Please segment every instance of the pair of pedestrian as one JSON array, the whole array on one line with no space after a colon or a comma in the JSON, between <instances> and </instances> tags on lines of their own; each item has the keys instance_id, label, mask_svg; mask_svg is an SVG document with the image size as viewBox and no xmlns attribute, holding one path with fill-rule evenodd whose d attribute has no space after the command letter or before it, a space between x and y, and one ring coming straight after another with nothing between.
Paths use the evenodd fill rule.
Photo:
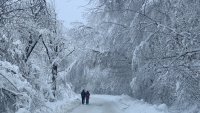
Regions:
<instances>
[{"instance_id":1,"label":"pair of pedestrian","mask_svg":"<svg viewBox=\"0 0 200 113\"><path fill-rule=\"evenodd\" d=\"M86 91L83 89L81 93L82 100L82 104L84 104L85 103L85 99L86 100L86 104L89 104L89 99L90 95L89 91L84 92Z\"/></svg>"}]
</instances>

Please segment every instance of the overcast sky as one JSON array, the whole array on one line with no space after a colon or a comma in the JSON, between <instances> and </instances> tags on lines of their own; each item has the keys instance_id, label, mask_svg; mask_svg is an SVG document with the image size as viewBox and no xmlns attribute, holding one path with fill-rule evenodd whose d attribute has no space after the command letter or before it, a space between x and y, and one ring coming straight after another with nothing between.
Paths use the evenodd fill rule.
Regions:
<instances>
[{"instance_id":1,"label":"overcast sky","mask_svg":"<svg viewBox=\"0 0 200 113\"><path fill-rule=\"evenodd\" d=\"M85 8L84 7L80 7L85 5L89 2L86 2L89 0L55 0L56 11L58 15L57 15L59 20L62 20L64 22L64 26L68 28L69 26L70 28L70 23L73 22L84 22L85 24L85 20L82 15L84 14L82 14L85 10Z\"/></svg>"}]
</instances>

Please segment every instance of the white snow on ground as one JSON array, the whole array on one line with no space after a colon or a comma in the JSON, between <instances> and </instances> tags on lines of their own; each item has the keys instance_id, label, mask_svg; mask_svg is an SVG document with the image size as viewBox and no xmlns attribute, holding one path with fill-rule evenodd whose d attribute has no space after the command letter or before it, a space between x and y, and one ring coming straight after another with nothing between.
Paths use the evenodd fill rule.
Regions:
<instances>
[{"instance_id":1,"label":"white snow on ground","mask_svg":"<svg viewBox=\"0 0 200 113\"><path fill-rule=\"evenodd\" d=\"M90 102L90 104L88 105L82 105L80 99L76 99L73 101L68 103L59 110L57 111L60 111L55 113L169 113L167 109L166 105L163 104L158 106L156 105L151 105L139 100L136 100L128 96L122 95L123 96L118 96L100 95L91 95Z\"/></svg>"},{"instance_id":2,"label":"white snow on ground","mask_svg":"<svg viewBox=\"0 0 200 113\"><path fill-rule=\"evenodd\" d=\"M54 102L50 102L46 103L47 107L51 109L51 113L66 113L64 112L68 113L69 110L70 112L70 110L75 108L79 106L80 104L80 100L77 95L74 95L74 96L70 98L66 98L62 100Z\"/></svg>"},{"instance_id":3,"label":"white snow on ground","mask_svg":"<svg viewBox=\"0 0 200 113\"><path fill-rule=\"evenodd\" d=\"M70 98L66 98L62 100L59 100L55 102L47 102L45 106L47 108L45 112L44 110L42 111L39 110L34 112L35 113L67 113L71 110L79 106L80 104L80 99L78 99L77 95L74 95L74 96ZM32 113L30 112L24 108L20 108L16 113Z\"/></svg>"}]
</instances>

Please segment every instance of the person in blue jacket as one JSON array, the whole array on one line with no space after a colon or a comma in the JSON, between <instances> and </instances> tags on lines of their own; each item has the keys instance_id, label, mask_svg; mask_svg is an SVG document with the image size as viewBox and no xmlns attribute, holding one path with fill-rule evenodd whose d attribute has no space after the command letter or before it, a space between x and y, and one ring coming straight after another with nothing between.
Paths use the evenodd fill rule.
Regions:
<instances>
[{"instance_id":1,"label":"person in blue jacket","mask_svg":"<svg viewBox=\"0 0 200 113\"><path fill-rule=\"evenodd\" d=\"M81 93L82 103L83 105L85 102L86 93L84 89L83 89Z\"/></svg>"}]
</instances>

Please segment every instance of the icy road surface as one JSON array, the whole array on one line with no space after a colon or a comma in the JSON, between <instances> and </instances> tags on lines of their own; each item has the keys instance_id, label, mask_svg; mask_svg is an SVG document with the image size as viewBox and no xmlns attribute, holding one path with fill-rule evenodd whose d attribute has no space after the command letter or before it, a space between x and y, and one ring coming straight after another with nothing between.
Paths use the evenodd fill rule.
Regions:
<instances>
[{"instance_id":1,"label":"icy road surface","mask_svg":"<svg viewBox=\"0 0 200 113\"><path fill-rule=\"evenodd\" d=\"M160 106L155 105L151 105L139 100L136 100L130 97L126 96L118 96L100 95L91 95L90 102L90 104L88 105L82 105L80 99L73 102L74 103L69 106L66 106L64 113L168 113L167 108L165 105L158 105Z\"/></svg>"}]
</instances>

